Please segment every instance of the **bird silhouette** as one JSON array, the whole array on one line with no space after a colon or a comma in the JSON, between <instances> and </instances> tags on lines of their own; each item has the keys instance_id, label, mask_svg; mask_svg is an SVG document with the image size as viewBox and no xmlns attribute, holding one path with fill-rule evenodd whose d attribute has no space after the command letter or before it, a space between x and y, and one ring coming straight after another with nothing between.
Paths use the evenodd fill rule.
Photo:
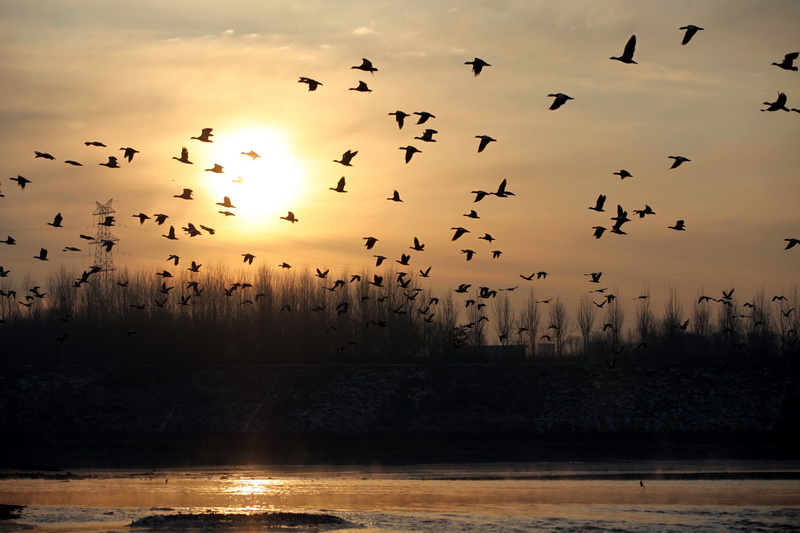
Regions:
<instances>
[{"instance_id":1,"label":"bird silhouette","mask_svg":"<svg viewBox=\"0 0 800 533\"><path fill-rule=\"evenodd\" d=\"M683 163L686 162L690 162L691 160L685 157L681 156L668 156L668 158L670 158L674 159L674 160L670 168L671 169L677 168L679 166Z\"/></svg>"},{"instance_id":2,"label":"bird silhouette","mask_svg":"<svg viewBox=\"0 0 800 533\"><path fill-rule=\"evenodd\" d=\"M245 155L249 157L254 161L258 158L262 157L259 154L252 150L251 150L247 152L240 152L241 155Z\"/></svg>"},{"instance_id":3,"label":"bird silhouette","mask_svg":"<svg viewBox=\"0 0 800 533\"><path fill-rule=\"evenodd\" d=\"M420 153L422 152L415 147L411 145L407 145L409 146L401 147L398 149L405 150L405 164L409 163L412 157L415 153Z\"/></svg>"},{"instance_id":4,"label":"bird silhouette","mask_svg":"<svg viewBox=\"0 0 800 533\"><path fill-rule=\"evenodd\" d=\"M178 265L180 258L180 257L174 254L170 254L168 258L167 257L167 261L173 261L174 265Z\"/></svg>"},{"instance_id":5,"label":"bird silhouette","mask_svg":"<svg viewBox=\"0 0 800 533\"><path fill-rule=\"evenodd\" d=\"M351 69L355 69L360 70L374 74L378 69L374 67L371 61L366 58L362 58L362 63L356 66L352 66Z\"/></svg>"},{"instance_id":6,"label":"bird silhouette","mask_svg":"<svg viewBox=\"0 0 800 533\"><path fill-rule=\"evenodd\" d=\"M48 260L47 256L48 252L45 248L41 248L40 251L39 255L33 256L33 258L38 259L43 261L47 261Z\"/></svg>"},{"instance_id":7,"label":"bird silhouette","mask_svg":"<svg viewBox=\"0 0 800 533\"><path fill-rule=\"evenodd\" d=\"M355 87L347 89L359 92L372 92L372 90L368 88L367 84L363 81L359 81L359 84Z\"/></svg>"},{"instance_id":8,"label":"bird silhouette","mask_svg":"<svg viewBox=\"0 0 800 533\"><path fill-rule=\"evenodd\" d=\"M199 272L199 270L202 265L203 264L197 264L194 260L191 262L191 266L186 269L188 270L195 273Z\"/></svg>"},{"instance_id":9,"label":"bird silhouette","mask_svg":"<svg viewBox=\"0 0 800 533\"><path fill-rule=\"evenodd\" d=\"M604 211L603 207L606 200L606 196L602 194L600 194L597 199L596 202L595 206L589 206L588 209L597 211L598 212L604 212Z\"/></svg>"},{"instance_id":10,"label":"bird silhouette","mask_svg":"<svg viewBox=\"0 0 800 533\"><path fill-rule=\"evenodd\" d=\"M402 111L398 110L397 111L388 113L388 115L394 115L397 124L399 129L403 128L405 118L410 116L410 115Z\"/></svg>"},{"instance_id":11,"label":"bird silhouette","mask_svg":"<svg viewBox=\"0 0 800 533\"><path fill-rule=\"evenodd\" d=\"M55 158L53 155L46 152L36 151L34 151L35 155L35 158L42 158L48 160L55 160Z\"/></svg>"},{"instance_id":12,"label":"bird silhouette","mask_svg":"<svg viewBox=\"0 0 800 533\"><path fill-rule=\"evenodd\" d=\"M406 265L407 266L411 257L407 254L401 253L401 257L398 261L397 259L396 262L402 265Z\"/></svg>"},{"instance_id":13,"label":"bird silhouette","mask_svg":"<svg viewBox=\"0 0 800 533\"><path fill-rule=\"evenodd\" d=\"M489 233L485 233L484 236L478 237L478 239L486 240L486 241L491 243L491 242L496 239L491 235Z\"/></svg>"},{"instance_id":14,"label":"bird silhouette","mask_svg":"<svg viewBox=\"0 0 800 533\"><path fill-rule=\"evenodd\" d=\"M192 195L193 191L192 189L184 188L182 193L178 195L173 195L173 197L180 198L187 200L193 200Z\"/></svg>"},{"instance_id":15,"label":"bird silhouette","mask_svg":"<svg viewBox=\"0 0 800 533\"><path fill-rule=\"evenodd\" d=\"M474 210L470 210L470 212L462 215L463 216L474 219L478 219L480 218L476 211Z\"/></svg>"},{"instance_id":16,"label":"bird silhouette","mask_svg":"<svg viewBox=\"0 0 800 533\"><path fill-rule=\"evenodd\" d=\"M205 171L208 171L219 174L224 173L224 167L218 164L214 164L213 168L205 169Z\"/></svg>"},{"instance_id":17,"label":"bird silhouette","mask_svg":"<svg viewBox=\"0 0 800 533\"><path fill-rule=\"evenodd\" d=\"M292 223L293 224L299 221L291 211L288 211L287 216L283 217L279 217Z\"/></svg>"},{"instance_id":18,"label":"bird silhouette","mask_svg":"<svg viewBox=\"0 0 800 533\"><path fill-rule=\"evenodd\" d=\"M365 237L362 239L366 240L365 246L367 250L368 250L372 249L378 240L377 238L373 237Z\"/></svg>"},{"instance_id":19,"label":"bird silhouette","mask_svg":"<svg viewBox=\"0 0 800 533\"><path fill-rule=\"evenodd\" d=\"M686 30L682 40L681 44L684 45L688 44L694 35L700 30L704 30L704 28L699 27L695 25L687 25L678 29L682 30Z\"/></svg>"},{"instance_id":20,"label":"bird silhouette","mask_svg":"<svg viewBox=\"0 0 800 533\"><path fill-rule=\"evenodd\" d=\"M488 145L490 142L494 142L497 140L487 135L476 135L475 137L480 139L480 142L478 148L478 153L482 152Z\"/></svg>"},{"instance_id":21,"label":"bird silhouette","mask_svg":"<svg viewBox=\"0 0 800 533\"><path fill-rule=\"evenodd\" d=\"M411 113L419 116L418 120L416 124L419 125L426 123L430 118L436 118L435 115L425 111L421 111L423 112L415 112Z\"/></svg>"},{"instance_id":22,"label":"bird silhouette","mask_svg":"<svg viewBox=\"0 0 800 533\"><path fill-rule=\"evenodd\" d=\"M54 216L54 218L52 222L47 222L47 225L50 225L54 227L63 227L61 224L63 218L60 212Z\"/></svg>"},{"instance_id":23,"label":"bird silhouette","mask_svg":"<svg viewBox=\"0 0 800 533\"><path fill-rule=\"evenodd\" d=\"M638 214L640 218L643 218L647 215L654 215L655 213L650 206L646 204L644 209L640 210L633 210L633 214Z\"/></svg>"},{"instance_id":24,"label":"bird silhouette","mask_svg":"<svg viewBox=\"0 0 800 533\"><path fill-rule=\"evenodd\" d=\"M347 150L341 157L341 160L332 160L345 166L352 166L351 162L354 157L358 154L358 151Z\"/></svg>"},{"instance_id":25,"label":"bird silhouette","mask_svg":"<svg viewBox=\"0 0 800 533\"><path fill-rule=\"evenodd\" d=\"M620 179L624 179L628 177L633 177L633 175L626 170L625 169L621 169L620 171L612 173L615 175L619 175Z\"/></svg>"},{"instance_id":26,"label":"bird silhouette","mask_svg":"<svg viewBox=\"0 0 800 533\"><path fill-rule=\"evenodd\" d=\"M342 193L346 193L345 186L346 181L344 176L338 180L337 185L336 187L329 187L329 190L332 190L336 192Z\"/></svg>"},{"instance_id":27,"label":"bird silhouette","mask_svg":"<svg viewBox=\"0 0 800 533\"><path fill-rule=\"evenodd\" d=\"M133 159L135 154L140 152L139 151L134 149L135 148L127 147L121 147L119 150L123 151L123 158L124 158L130 163Z\"/></svg>"},{"instance_id":28,"label":"bird silhouette","mask_svg":"<svg viewBox=\"0 0 800 533\"><path fill-rule=\"evenodd\" d=\"M145 214L140 212L139 214L135 214L131 216L140 220L140 225L141 225L145 222L143 221L150 219L150 217L149 216Z\"/></svg>"},{"instance_id":29,"label":"bird silhouette","mask_svg":"<svg viewBox=\"0 0 800 533\"><path fill-rule=\"evenodd\" d=\"M168 229L168 234L162 236L168 239L173 240L178 240L178 239L175 234L175 231L174 226L170 226L169 231Z\"/></svg>"},{"instance_id":30,"label":"bird silhouette","mask_svg":"<svg viewBox=\"0 0 800 533\"><path fill-rule=\"evenodd\" d=\"M602 275L602 272L591 272L593 273L588 273L583 275L590 276L590 282L593 283L599 283Z\"/></svg>"},{"instance_id":31,"label":"bird silhouette","mask_svg":"<svg viewBox=\"0 0 800 533\"><path fill-rule=\"evenodd\" d=\"M329 268L324 271L322 271L318 268L316 268L316 277L318 277L322 279L326 278L329 272Z\"/></svg>"},{"instance_id":32,"label":"bird silhouette","mask_svg":"<svg viewBox=\"0 0 800 533\"><path fill-rule=\"evenodd\" d=\"M240 255L243 257L243 262L250 264L248 265L252 265L254 258L257 257L252 254L248 253L245 253Z\"/></svg>"},{"instance_id":33,"label":"bird silhouette","mask_svg":"<svg viewBox=\"0 0 800 533\"><path fill-rule=\"evenodd\" d=\"M200 135L195 137L190 138L193 139L208 143L214 142L210 139L215 135L212 134L213 128L203 128Z\"/></svg>"},{"instance_id":34,"label":"bird silhouette","mask_svg":"<svg viewBox=\"0 0 800 533\"><path fill-rule=\"evenodd\" d=\"M168 217L169 219L168 215L162 214L154 214L155 219L157 224L162 226Z\"/></svg>"},{"instance_id":35,"label":"bird silhouette","mask_svg":"<svg viewBox=\"0 0 800 533\"><path fill-rule=\"evenodd\" d=\"M306 83L308 86L308 91L316 91L317 87L324 85L318 81L311 78L305 77L300 77L297 83Z\"/></svg>"},{"instance_id":36,"label":"bird silhouette","mask_svg":"<svg viewBox=\"0 0 800 533\"><path fill-rule=\"evenodd\" d=\"M800 239L796 238L785 238L787 239L783 239L788 242L787 243L786 247L783 249L786 250L791 249L799 243L800 243Z\"/></svg>"},{"instance_id":37,"label":"bird silhouette","mask_svg":"<svg viewBox=\"0 0 800 533\"><path fill-rule=\"evenodd\" d=\"M424 251L424 247L425 245L420 243L419 239L415 236L413 240L414 243L412 247L409 247L413 250L418 251Z\"/></svg>"},{"instance_id":38,"label":"bird silhouette","mask_svg":"<svg viewBox=\"0 0 800 533\"><path fill-rule=\"evenodd\" d=\"M429 277L430 273L432 267L430 266L425 270L419 270L419 273L421 277Z\"/></svg>"},{"instance_id":39,"label":"bird silhouette","mask_svg":"<svg viewBox=\"0 0 800 533\"><path fill-rule=\"evenodd\" d=\"M74 166L83 166L82 164L76 161L72 160L65 160L64 163L67 164Z\"/></svg>"},{"instance_id":40,"label":"bird silhouette","mask_svg":"<svg viewBox=\"0 0 800 533\"><path fill-rule=\"evenodd\" d=\"M461 253L466 254L466 259L467 261L471 261L476 252L470 249L463 249L462 248Z\"/></svg>"},{"instance_id":41,"label":"bird silhouette","mask_svg":"<svg viewBox=\"0 0 800 533\"><path fill-rule=\"evenodd\" d=\"M677 220L674 226L668 226L669 229L672 229L680 231L684 231L685 227L684 220Z\"/></svg>"},{"instance_id":42,"label":"bird silhouette","mask_svg":"<svg viewBox=\"0 0 800 533\"><path fill-rule=\"evenodd\" d=\"M548 94L548 97L554 97L555 99L549 108L551 110L557 110L569 100L575 99L565 94L559 92L559 93Z\"/></svg>"},{"instance_id":43,"label":"bird silhouette","mask_svg":"<svg viewBox=\"0 0 800 533\"><path fill-rule=\"evenodd\" d=\"M785 70L798 71L798 67L793 65L793 62L800 56L800 52L793 52L785 55L781 63L773 62L772 65L774 65Z\"/></svg>"},{"instance_id":44,"label":"bird silhouette","mask_svg":"<svg viewBox=\"0 0 800 533\"><path fill-rule=\"evenodd\" d=\"M465 62L464 64L472 65L472 71L474 76L478 76L482 71L483 67L492 66L480 58L475 57L474 60Z\"/></svg>"},{"instance_id":45,"label":"bird silhouette","mask_svg":"<svg viewBox=\"0 0 800 533\"><path fill-rule=\"evenodd\" d=\"M222 202L218 202L214 205L219 205L223 207L230 208L236 208L236 206L232 205L230 198L228 196L224 196L223 200Z\"/></svg>"},{"instance_id":46,"label":"bird silhouette","mask_svg":"<svg viewBox=\"0 0 800 533\"><path fill-rule=\"evenodd\" d=\"M622 55L618 57L610 57L610 59L619 61L623 63L630 64L637 64L637 62L633 60L633 56L635 51L636 41L636 36L632 35L626 44Z\"/></svg>"},{"instance_id":47,"label":"bird silhouette","mask_svg":"<svg viewBox=\"0 0 800 533\"><path fill-rule=\"evenodd\" d=\"M24 190L27 184L32 182L28 179L20 175L19 175L15 178L13 177L8 179L17 182L20 188Z\"/></svg>"},{"instance_id":48,"label":"bird silhouette","mask_svg":"<svg viewBox=\"0 0 800 533\"><path fill-rule=\"evenodd\" d=\"M83 143L87 146L103 147L107 147L106 144L103 143L98 141L89 141Z\"/></svg>"},{"instance_id":49,"label":"bird silhouette","mask_svg":"<svg viewBox=\"0 0 800 533\"><path fill-rule=\"evenodd\" d=\"M108 161L105 163L101 163L98 165L102 166L106 166L109 168L120 168L117 158L113 156L108 156Z\"/></svg>"},{"instance_id":50,"label":"bird silhouette","mask_svg":"<svg viewBox=\"0 0 800 533\"><path fill-rule=\"evenodd\" d=\"M497 191L492 194L498 197L504 198L510 196L515 196L514 193L506 190L507 183L507 179L503 179L498 187Z\"/></svg>"},{"instance_id":51,"label":"bird silhouette","mask_svg":"<svg viewBox=\"0 0 800 533\"><path fill-rule=\"evenodd\" d=\"M189 153L187 148L183 147L181 151L181 155L182 156L178 157L173 156L172 159L174 159L185 164L193 164L189 159Z\"/></svg>"},{"instance_id":52,"label":"bird silhouette","mask_svg":"<svg viewBox=\"0 0 800 533\"><path fill-rule=\"evenodd\" d=\"M763 104L769 107L760 111L768 111L770 112L779 110L790 111L786 106L787 98L785 93L780 92L776 101L774 102L763 102Z\"/></svg>"},{"instance_id":53,"label":"bird silhouette","mask_svg":"<svg viewBox=\"0 0 800 533\"><path fill-rule=\"evenodd\" d=\"M468 232L470 231L462 227L453 227L450 229L455 230L455 232L450 241L454 241L461 237L463 234Z\"/></svg>"},{"instance_id":54,"label":"bird silhouette","mask_svg":"<svg viewBox=\"0 0 800 533\"><path fill-rule=\"evenodd\" d=\"M403 202L398 191L394 190L392 196L385 199L392 201L397 202Z\"/></svg>"},{"instance_id":55,"label":"bird silhouette","mask_svg":"<svg viewBox=\"0 0 800 533\"><path fill-rule=\"evenodd\" d=\"M374 255L372 256L376 258L376 267L380 266L386 258L385 256L379 255Z\"/></svg>"},{"instance_id":56,"label":"bird silhouette","mask_svg":"<svg viewBox=\"0 0 800 533\"><path fill-rule=\"evenodd\" d=\"M424 130L422 136L415 136L414 139L421 140L425 142L436 142L436 139L433 139L433 135L438 133L438 130L428 128Z\"/></svg>"}]
</instances>

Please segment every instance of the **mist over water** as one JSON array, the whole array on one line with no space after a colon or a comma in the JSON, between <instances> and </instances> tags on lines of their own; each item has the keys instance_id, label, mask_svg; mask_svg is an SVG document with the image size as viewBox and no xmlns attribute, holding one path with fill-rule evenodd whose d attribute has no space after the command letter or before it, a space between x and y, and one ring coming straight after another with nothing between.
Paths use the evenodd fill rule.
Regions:
<instances>
[{"instance_id":1,"label":"mist over water","mask_svg":"<svg viewBox=\"0 0 800 533\"><path fill-rule=\"evenodd\" d=\"M1 530L10 530L13 524L26 524L38 531L57 532L127 530L130 523L145 516L211 512L248 514L277 511L332 515L347 521L342 525L319 526L327 530L357 529L370 532L453 531L717 531L791 531L800 520L800 462L739 461L732 463L705 461L653 463L621 462L429 465L394 467L227 467L180 470L74 470L69 477L62 473L39 475L5 472L0 479L0 502L26 506L17 522L0 523ZM300 531L320 531L317 526L299 527ZM258 526L246 527L243 531L260 530Z\"/></svg>"}]
</instances>

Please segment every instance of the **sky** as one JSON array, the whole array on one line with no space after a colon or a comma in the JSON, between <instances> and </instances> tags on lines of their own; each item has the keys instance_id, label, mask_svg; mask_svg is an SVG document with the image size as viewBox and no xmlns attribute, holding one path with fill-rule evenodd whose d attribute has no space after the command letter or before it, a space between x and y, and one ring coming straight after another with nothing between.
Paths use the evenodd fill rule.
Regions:
<instances>
[{"instance_id":1,"label":"sky","mask_svg":"<svg viewBox=\"0 0 800 533\"><path fill-rule=\"evenodd\" d=\"M161 272L169 255L246 275L258 267L290 263L295 271L331 269L331 275L388 269L431 270L417 285L444 294L462 284L519 289L510 294L517 305L532 287L540 299L560 297L570 306L590 290L606 286L625 301L649 291L657 311L673 286L688 304L701 292L717 297L734 287L744 298L762 289L769 299L798 283L800 247L785 251L786 238L800 238L799 113L761 111L782 92L800 109L800 74L771 65L800 48L800 3L793 1L684 0L444 1L184 1L4 0L0 7L0 240L12 235L17 245L0 244L0 265L12 272L0 285L31 279L43 282L62 266L79 274L94 262L94 249L78 236L95 233L95 203L111 201L116 213L114 261L117 268ZM593 226L613 227L618 204L629 214L621 235L593 236ZM435 114L424 126L411 114L401 130L391 114L396 110ZM632 35L637 38L633 65L614 61ZM504 178L513 196L489 195L476 203L474 190L495 191ZM190 222L217 230L191 238L180 230ZM170 215L164 226L132 217L139 213ZM686 46L680 27L690 24L702 27ZM490 64L476 77L466 62L478 57ZM557 110L549 110L555 92L573 97ZM349 168L334 162L347 150L358 151ZM203 128L213 128L212 143L195 140ZM131 162L123 161L120 146L139 150ZM437 130L432 143L417 139L427 127ZM631 212L647 205L656 213L641 219ZM312 92L298 78L317 79L322 85ZM605 213L587 209L606 194ZM519 276L545 270L547 278L526 281ZM400 146L420 149L407 164ZM497 140L478 153L480 134ZM352 69L369 58L377 72ZM11 178L22 175L31 181L23 191ZM193 201L175 198L185 187L193 190ZM603 272L600 285L589 284L589 272ZM175 160L186 146L192 166ZM101 166L111 156L118 157L120 169ZM673 170L671 155L691 159ZM49 250L49 262L34 259L42 247ZM368 235L379 239L372 251L363 245ZM347 193L331 191L344 176ZM470 231L452 242L454 226ZM252 266L242 264L243 253L256 255ZM395 263L404 253L412 256L407 267ZM34 151L51 153L55 161L34 157ZM226 195L237 208L216 206ZM163 238L172 224L179 240ZM374 267L377 254L388 257L383 267ZM63 228L48 225L61 212ZM667 228L684 219L685 232ZM415 236L425 251L410 251ZM387 201L396 189L404 202ZM372 92L354 91L363 80ZM252 150L262 156L255 160L241 153ZM299 222L281 220L291 210ZM480 219L463 217L474 208ZM461 250L475 250L471 262ZM634 176L620 180L621 168ZM207 170L222 164L221 175Z\"/></svg>"}]
</instances>

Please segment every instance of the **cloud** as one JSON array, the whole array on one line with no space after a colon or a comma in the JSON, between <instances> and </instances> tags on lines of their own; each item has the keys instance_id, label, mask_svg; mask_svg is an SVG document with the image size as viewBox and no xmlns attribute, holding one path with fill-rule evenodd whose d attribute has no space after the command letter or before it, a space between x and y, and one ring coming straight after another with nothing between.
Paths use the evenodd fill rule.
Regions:
<instances>
[{"instance_id":1,"label":"cloud","mask_svg":"<svg viewBox=\"0 0 800 533\"><path fill-rule=\"evenodd\" d=\"M362 26L352 31L352 34L360 36L374 34L375 30L372 29L365 26Z\"/></svg>"}]
</instances>

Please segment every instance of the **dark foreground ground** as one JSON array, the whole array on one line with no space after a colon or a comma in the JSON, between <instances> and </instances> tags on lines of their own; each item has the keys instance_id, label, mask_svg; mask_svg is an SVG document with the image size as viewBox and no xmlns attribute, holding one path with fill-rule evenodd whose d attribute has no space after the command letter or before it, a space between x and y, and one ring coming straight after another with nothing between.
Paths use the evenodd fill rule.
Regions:
<instances>
[{"instance_id":1,"label":"dark foreground ground","mask_svg":"<svg viewBox=\"0 0 800 533\"><path fill-rule=\"evenodd\" d=\"M760 362L690 364L592 364L354 365L64 367L0 367L0 468L131 467L182 466L231 463L294 464L395 464L400 463L631 459L708 459L800 458L800 373L796 364L784 361Z\"/></svg>"}]
</instances>

